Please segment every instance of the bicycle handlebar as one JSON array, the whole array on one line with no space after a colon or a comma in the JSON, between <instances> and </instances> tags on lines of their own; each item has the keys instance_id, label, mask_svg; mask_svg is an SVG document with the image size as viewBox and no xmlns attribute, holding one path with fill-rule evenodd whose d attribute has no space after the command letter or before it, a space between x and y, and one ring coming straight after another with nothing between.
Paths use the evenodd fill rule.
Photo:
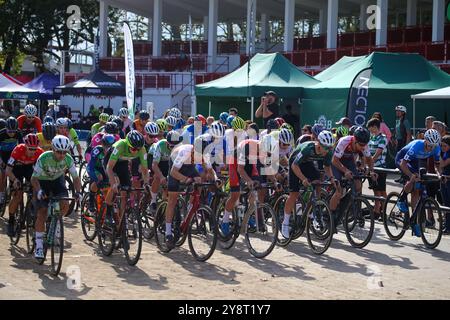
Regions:
<instances>
[{"instance_id":1,"label":"bicycle handlebar","mask_svg":"<svg viewBox=\"0 0 450 320\"><path fill-rule=\"evenodd\" d=\"M398 168L394 169L391 169L379 167L374 167L374 171L378 173L382 173L397 174L401 174L401 172Z\"/></svg>"}]
</instances>

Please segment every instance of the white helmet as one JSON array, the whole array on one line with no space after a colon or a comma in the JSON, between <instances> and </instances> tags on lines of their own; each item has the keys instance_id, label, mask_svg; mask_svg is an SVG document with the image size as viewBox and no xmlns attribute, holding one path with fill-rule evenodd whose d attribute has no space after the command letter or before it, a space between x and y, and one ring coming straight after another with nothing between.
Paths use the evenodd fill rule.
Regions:
<instances>
[{"instance_id":1,"label":"white helmet","mask_svg":"<svg viewBox=\"0 0 450 320\"><path fill-rule=\"evenodd\" d=\"M291 144L294 138L292 132L289 130L285 128L284 128L280 130L279 136L279 140L284 144Z\"/></svg>"},{"instance_id":2,"label":"white helmet","mask_svg":"<svg viewBox=\"0 0 450 320\"><path fill-rule=\"evenodd\" d=\"M174 117L176 119L182 118L181 117L181 112L178 108L174 107L175 108L170 109L168 115Z\"/></svg>"},{"instance_id":3,"label":"white helmet","mask_svg":"<svg viewBox=\"0 0 450 320\"><path fill-rule=\"evenodd\" d=\"M435 146L439 145L441 141L441 137L438 131L434 129L430 129L425 132L424 137L425 141L427 141L430 145Z\"/></svg>"},{"instance_id":4,"label":"white helmet","mask_svg":"<svg viewBox=\"0 0 450 320\"><path fill-rule=\"evenodd\" d=\"M225 133L225 129L223 125L217 121L213 122L210 129L210 132L214 137L219 138L223 137Z\"/></svg>"},{"instance_id":5,"label":"white helmet","mask_svg":"<svg viewBox=\"0 0 450 320\"><path fill-rule=\"evenodd\" d=\"M402 105L397 105L399 106L396 106L395 110L397 111L401 111L406 113L407 111L406 107Z\"/></svg>"},{"instance_id":6,"label":"white helmet","mask_svg":"<svg viewBox=\"0 0 450 320\"><path fill-rule=\"evenodd\" d=\"M121 108L119 111L119 116L122 117L129 116L129 112L127 108Z\"/></svg>"},{"instance_id":7,"label":"white helmet","mask_svg":"<svg viewBox=\"0 0 450 320\"><path fill-rule=\"evenodd\" d=\"M37 112L37 108L33 105L31 104L29 104L25 106L24 111L25 116L29 117L33 117L36 116Z\"/></svg>"},{"instance_id":8,"label":"white helmet","mask_svg":"<svg viewBox=\"0 0 450 320\"><path fill-rule=\"evenodd\" d=\"M267 153L273 153L275 152L278 145L278 142L272 135L268 134L262 138L261 143L260 145L262 150L263 151Z\"/></svg>"},{"instance_id":9,"label":"white helmet","mask_svg":"<svg viewBox=\"0 0 450 320\"><path fill-rule=\"evenodd\" d=\"M165 119L168 125L173 127L177 124L177 120L176 118L172 116L169 116Z\"/></svg>"},{"instance_id":10,"label":"white helmet","mask_svg":"<svg viewBox=\"0 0 450 320\"><path fill-rule=\"evenodd\" d=\"M58 118L56 121L56 126L59 127L68 127L68 123L66 118Z\"/></svg>"},{"instance_id":11,"label":"white helmet","mask_svg":"<svg viewBox=\"0 0 450 320\"><path fill-rule=\"evenodd\" d=\"M153 122L148 122L145 126L145 130L148 135L158 135L159 133L159 128L157 124Z\"/></svg>"},{"instance_id":12,"label":"white helmet","mask_svg":"<svg viewBox=\"0 0 450 320\"><path fill-rule=\"evenodd\" d=\"M318 135L318 140L321 145L325 147L331 147L334 145L335 141L335 139L330 131L324 130Z\"/></svg>"},{"instance_id":13,"label":"white helmet","mask_svg":"<svg viewBox=\"0 0 450 320\"><path fill-rule=\"evenodd\" d=\"M70 142L68 138L62 135L56 135L52 140L52 146L55 150L60 151L68 151L70 148Z\"/></svg>"}]
</instances>

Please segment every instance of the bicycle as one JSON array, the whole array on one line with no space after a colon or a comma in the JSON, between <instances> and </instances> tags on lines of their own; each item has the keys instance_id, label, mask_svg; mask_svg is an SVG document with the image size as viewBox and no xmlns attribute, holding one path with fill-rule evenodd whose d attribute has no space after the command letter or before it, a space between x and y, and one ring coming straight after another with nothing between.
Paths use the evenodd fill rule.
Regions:
<instances>
[{"instance_id":1,"label":"bicycle","mask_svg":"<svg viewBox=\"0 0 450 320\"><path fill-rule=\"evenodd\" d=\"M81 218L80 220L83 234L86 240L91 242L97 237L98 227L96 222L98 214L102 209L101 209L104 202L104 195L108 193L109 187L103 184L103 185L100 184L97 192L95 198L95 202L96 204L95 209L95 213L91 214L89 211L89 193L86 193L83 195L80 207L80 214Z\"/></svg>"},{"instance_id":2,"label":"bicycle","mask_svg":"<svg viewBox=\"0 0 450 320\"><path fill-rule=\"evenodd\" d=\"M6 189L5 187L4 203L2 204L0 204L0 218L5 216L6 208L7 207L11 198L11 188L10 183L7 182Z\"/></svg>"},{"instance_id":3,"label":"bicycle","mask_svg":"<svg viewBox=\"0 0 450 320\"><path fill-rule=\"evenodd\" d=\"M191 253L197 261L205 262L212 256L216 247L217 239L217 225L215 215L209 206L202 204L200 188L202 188L216 185L216 183L194 183L188 187L188 191L181 193L182 197L188 197L192 198L192 205L189 210L185 210L183 201L177 201L174 218L172 224L175 246L180 246L188 239L189 248ZM172 248L168 247L165 242L165 214L167 206L167 201L163 201L160 205L157 210L154 228L155 239L159 250L165 253L171 252Z\"/></svg>"},{"instance_id":4,"label":"bicycle","mask_svg":"<svg viewBox=\"0 0 450 320\"><path fill-rule=\"evenodd\" d=\"M230 231L226 236L220 229L219 234L219 239L222 248L229 249L233 246L240 234L244 235L247 247L250 253L257 258L263 258L270 254L275 246L277 241L278 233L277 219L274 211L271 206L265 203L260 203L258 199L257 191L261 189L268 189L274 187L270 184L260 184L251 189L243 192L240 197L240 202L232 213L229 226ZM218 223L222 223L223 213L217 215ZM255 200L249 204L249 194Z\"/></svg>"},{"instance_id":5,"label":"bicycle","mask_svg":"<svg viewBox=\"0 0 450 320\"><path fill-rule=\"evenodd\" d=\"M38 259L38 263L42 265L46 259L48 249L50 249L51 255L51 269L54 276L58 275L62 266L64 250L64 234L63 215L62 217L59 201L71 201L68 212L69 214L74 208L75 202L75 198L69 197L49 197L49 203L47 212L48 216L46 223L46 233L44 237L44 259Z\"/></svg>"},{"instance_id":6,"label":"bicycle","mask_svg":"<svg viewBox=\"0 0 450 320\"><path fill-rule=\"evenodd\" d=\"M438 202L433 198L428 196L424 187L428 184L438 182L437 175L433 174L426 174L426 169L422 167L419 171L419 179L414 187L420 190L419 198L411 216L410 213L410 205L407 200L404 202L406 206L407 212L402 211L397 204L405 195L405 191L403 188L401 193L393 192L389 193L385 202L383 210L383 224L388 237L392 240L397 241L401 239L409 228L415 224L419 225L421 238L425 246L430 249L436 248L439 244L441 240L443 231L444 221L441 208ZM431 212L432 216L431 220L427 215Z\"/></svg>"},{"instance_id":7,"label":"bicycle","mask_svg":"<svg viewBox=\"0 0 450 320\"><path fill-rule=\"evenodd\" d=\"M22 185L17 189L11 191L24 191L28 195L27 199L27 204L28 205L24 206L23 198L19 205L18 210L14 218L14 233L12 237L10 237L12 245L17 245L20 239L23 229L26 229L26 221L30 213L29 210L30 206L28 203L31 203L32 195L32 189L30 183L26 183L25 185L20 184Z\"/></svg>"}]
</instances>

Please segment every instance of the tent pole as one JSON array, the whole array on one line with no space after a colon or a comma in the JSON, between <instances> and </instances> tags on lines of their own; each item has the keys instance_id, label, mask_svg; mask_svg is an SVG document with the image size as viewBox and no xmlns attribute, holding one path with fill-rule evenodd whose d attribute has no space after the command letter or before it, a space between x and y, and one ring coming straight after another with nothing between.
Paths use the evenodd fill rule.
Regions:
<instances>
[{"instance_id":1,"label":"tent pole","mask_svg":"<svg viewBox=\"0 0 450 320\"><path fill-rule=\"evenodd\" d=\"M251 97L251 120L253 123L254 119L254 97Z\"/></svg>"},{"instance_id":2,"label":"tent pole","mask_svg":"<svg viewBox=\"0 0 450 320\"><path fill-rule=\"evenodd\" d=\"M413 98L413 133L415 137L416 135L416 120L415 105L415 98Z\"/></svg>"},{"instance_id":3,"label":"tent pole","mask_svg":"<svg viewBox=\"0 0 450 320\"><path fill-rule=\"evenodd\" d=\"M83 118L85 115L85 97L83 94Z\"/></svg>"},{"instance_id":4,"label":"tent pole","mask_svg":"<svg viewBox=\"0 0 450 320\"><path fill-rule=\"evenodd\" d=\"M208 116L212 115L211 114L211 101L209 101L209 109Z\"/></svg>"}]
</instances>

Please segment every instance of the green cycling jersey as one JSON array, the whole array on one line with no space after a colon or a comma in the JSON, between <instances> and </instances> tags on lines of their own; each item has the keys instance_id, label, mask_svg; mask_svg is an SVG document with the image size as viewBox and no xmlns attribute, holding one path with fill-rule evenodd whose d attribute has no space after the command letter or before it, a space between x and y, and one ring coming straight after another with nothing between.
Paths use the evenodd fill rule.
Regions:
<instances>
[{"instance_id":1,"label":"green cycling jersey","mask_svg":"<svg viewBox=\"0 0 450 320\"><path fill-rule=\"evenodd\" d=\"M70 154L66 154L65 158L61 161L58 161L55 159L53 151L47 151L42 154L38 159L34 168L33 174L32 176L40 180L55 180L65 175L67 169L73 178L79 177L78 176L77 170L74 164L74 161Z\"/></svg>"},{"instance_id":2,"label":"green cycling jersey","mask_svg":"<svg viewBox=\"0 0 450 320\"><path fill-rule=\"evenodd\" d=\"M149 152L153 157L153 161L157 163L161 162L170 161L171 149L169 149L167 140L163 139L152 145L152 146L149 151Z\"/></svg>"},{"instance_id":3,"label":"green cycling jersey","mask_svg":"<svg viewBox=\"0 0 450 320\"><path fill-rule=\"evenodd\" d=\"M112 148L112 152L110 160L119 161L126 161L134 159L139 157L140 164L146 168L148 168L147 158L147 154L144 147L140 148L137 152L131 152L126 140L127 139L122 139L113 144Z\"/></svg>"}]
</instances>

